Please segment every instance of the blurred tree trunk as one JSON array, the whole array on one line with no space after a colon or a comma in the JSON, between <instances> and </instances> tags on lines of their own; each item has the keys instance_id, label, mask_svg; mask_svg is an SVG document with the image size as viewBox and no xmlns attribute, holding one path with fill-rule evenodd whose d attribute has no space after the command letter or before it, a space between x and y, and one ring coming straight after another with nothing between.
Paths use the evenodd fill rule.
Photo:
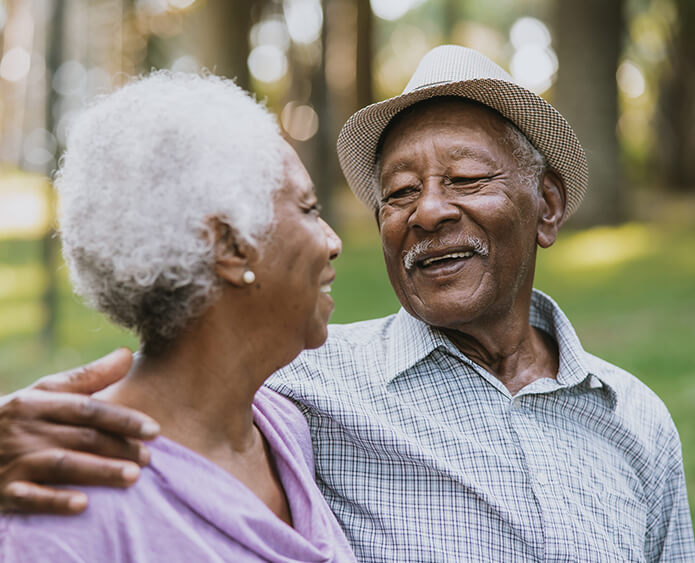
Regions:
<instances>
[{"instance_id":1,"label":"blurred tree trunk","mask_svg":"<svg viewBox=\"0 0 695 563\"><path fill-rule=\"evenodd\" d=\"M695 190L695 90L695 2L691 0L674 0L678 13L676 28L669 44L669 55L670 65L667 65L661 80L657 114L658 143L656 143L656 154L659 172L658 179L665 187L678 191Z\"/></svg>"},{"instance_id":2,"label":"blurred tree trunk","mask_svg":"<svg viewBox=\"0 0 695 563\"><path fill-rule=\"evenodd\" d=\"M624 24L623 13L623 0L555 0L555 30L559 69L554 101L556 106L573 127L587 154L590 174L589 188L582 204L572 221L576 225L614 224L625 218L625 201L616 128L618 117L616 73L621 48Z\"/></svg>"},{"instance_id":3,"label":"blurred tree trunk","mask_svg":"<svg viewBox=\"0 0 695 563\"><path fill-rule=\"evenodd\" d=\"M12 81L1 79L0 84L0 162L19 165L22 157L22 148L28 88L26 79ZM22 23L32 19L32 4L22 0L6 0L1 6L3 19L2 34L2 42L0 46L0 54L5 54L1 51L17 46L31 52L34 39L34 25L29 28Z\"/></svg>"},{"instance_id":4,"label":"blurred tree trunk","mask_svg":"<svg viewBox=\"0 0 695 563\"><path fill-rule=\"evenodd\" d=\"M45 318L41 336L45 346L51 349L55 347L56 337L58 300L57 257L58 250L55 229L51 226L42 239L42 264L46 280L46 284L42 298L45 314ZM56 122L54 108L59 100L56 90L52 86L52 80L56 71L62 62L63 52L63 41L66 12L65 0L56 0L53 7L53 13L47 28L49 36L47 43L46 63L47 77L47 85L45 129L51 132L55 132ZM46 170L46 175L50 176L53 170ZM49 197L53 200L54 195L51 190ZM62 150L58 146L58 153Z\"/></svg>"},{"instance_id":5,"label":"blurred tree trunk","mask_svg":"<svg viewBox=\"0 0 695 563\"><path fill-rule=\"evenodd\" d=\"M371 6L369 0L357 0L357 27L356 31L357 37L356 76L356 101L357 109L367 106L373 102L373 88L372 71L373 49L373 23Z\"/></svg>"},{"instance_id":6,"label":"blurred tree trunk","mask_svg":"<svg viewBox=\"0 0 695 563\"><path fill-rule=\"evenodd\" d=\"M458 10L459 6L462 2L459 0L444 0L442 17L443 16L442 28L444 43L450 44L454 42L454 30L456 26L458 17Z\"/></svg>"},{"instance_id":7,"label":"blurred tree trunk","mask_svg":"<svg viewBox=\"0 0 695 563\"><path fill-rule=\"evenodd\" d=\"M320 40L321 44L321 51L320 62L316 67L312 77L311 98L312 104L318 115L319 123L318 133L310 140L312 151L314 155L311 172L323 207L323 216L327 221L335 226L334 196L337 173L334 128L334 117L329 97L329 92L326 77L326 63L327 39L330 29L337 24L334 11L330 10L331 6L329 0L322 0L321 5L323 12L323 21Z\"/></svg>"},{"instance_id":8,"label":"blurred tree trunk","mask_svg":"<svg viewBox=\"0 0 695 563\"><path fill-rule=\"evenodd\" d=\"M247 62L249 51L249 33L254 21L255 11L259 9L264 0L208 0L196 13L198 51L197 55L203 66L212 70L217 74L236 79L237 84L247 90L251 87Z\"/></svg>"},{"instance_id":9,"label":"blurred tree trunk","mask_svg":"<svg viewBox=\"0 0 695 563\"><path fill-rule=\"evenodd\" d=\"M320 61L312 65L308 74L300 61L303 57L298 57L298 46L294 46L292 92L290 98L300 103L308 102L316 110L319 120L319 129L316 135L306 142L293 143L315 182L323 208L323 217L337 229L341 214L336 212L337 201L335 195L338 187L343 184L335 148L339 128L354 111L373 102L372 61L372 21L370 0L322 0L323 24L320 41ZM310 95L308 101L303 94L306 89L304 85L307 77L310 81Z\"/></svg>"}]
</instances>

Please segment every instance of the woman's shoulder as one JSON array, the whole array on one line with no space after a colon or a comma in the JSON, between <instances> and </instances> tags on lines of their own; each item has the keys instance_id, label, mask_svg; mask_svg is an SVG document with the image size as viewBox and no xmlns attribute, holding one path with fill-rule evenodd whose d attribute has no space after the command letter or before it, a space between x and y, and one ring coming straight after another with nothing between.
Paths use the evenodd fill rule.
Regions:
<instances>
[{"instance_id":1,"label":"woman's shoulder","mask_svg":"<svg viewBox=\"0 0 695 563\"><path fill-rule=\"evenodd\" d=\"M137 482L127 489L96 487L78 487L88 495L88 508L78 516L27 515L0 515L0 561L10 563L30 561L50 561L56 563L107 561L137 562L142 561L192 561L257 560L250 555L233 559L238 554L245 554L246 550L229 535L220 538L219 528L213 525L218 511L214 505L222 488L230 499L237 491L222 485L220 475L225 476L221 469L213 470L210 463L196 459L196 454L169 440L159 437L149 444L152 457L150 465L143 468ZM230 556L221 558L220 552Z\"/></svg>"},{"instance_id":2,"label":"woman's shoulder","mask_svg":"<svg viewBox=\"0 0 695 563\"><path fill-rule=\"evenodd\" d=\"M73 516L14 514L0 515L0 560L7 563L25 561L50 561L56 563L64 562L105 560L114 557L119 560L118 555L124 545L137 542L140 528L137 523L148 510L147 477L141 477L138 483L127 489L92 487L79 487L88 495L89 505L83 513Z\"/></svg>"},{"instance_id":3,"label":"woman's shoulder","mask_svg":"<svg viewBox=\"0 0 695 563\"><path fill-rule=\"evenodd\" d=\"M271 442L279 440L296 454L300 451L313 476L314 462L309 426L304 416L296 404L287 398L263 385L258 391L254 399L254 406L272 429L272 434L261 428L267 440Z\"/></svg>"},{"instance_id":4,"label":"woman's shoulder","mask_svg":"<svg viewBox=\"0 0 695 563\"><path fill-rule=\"evenodd\" d=\"M302 431L305 429L308 433L308 426L305 418L298 406L288 398L263 385L257 392L254 399L254 406L267 417L274 422L280 422L288 427Z\"/></svg>"}]
</instances>

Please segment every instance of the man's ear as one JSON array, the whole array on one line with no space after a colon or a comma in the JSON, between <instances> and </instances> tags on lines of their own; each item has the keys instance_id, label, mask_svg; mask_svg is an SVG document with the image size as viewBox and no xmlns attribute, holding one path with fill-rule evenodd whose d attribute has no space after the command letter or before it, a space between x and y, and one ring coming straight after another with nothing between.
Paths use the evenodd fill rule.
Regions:
<instances>
[{"instance_id":1,"label":"man's ear","mask_svg":"<svg viewBox=\"0 0 695 563\"><path fill-rule=\"evenodd\" d=\"M249 262L254 260L256 256L255 249L243 240L233 228L223 220L217 217L212 217L208 222L214 239L215 271L218 276L233 285L241 287L248 285L243 279L244 273L250 270Z\"/></svg>"},{"instance_id":2,"label":"man's ear","mask_svg":"<svg viewBox=\"0 0 695 563\"><path fill-rule=\"evenodd\" d=\"M564 220L566 200L566 193L564 183L559 175L552 171L546 171L543 176L540 188L540 193L541 197L537 231L537 242L540 247L545 248L550 247L555 241L560 227Z\"/></svg>"}]
</instances>

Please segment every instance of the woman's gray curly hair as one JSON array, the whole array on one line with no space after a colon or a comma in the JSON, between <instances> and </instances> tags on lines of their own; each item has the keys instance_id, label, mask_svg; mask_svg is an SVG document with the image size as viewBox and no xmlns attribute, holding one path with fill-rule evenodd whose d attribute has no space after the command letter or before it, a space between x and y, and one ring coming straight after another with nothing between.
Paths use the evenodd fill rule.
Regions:
<instances>
[{"instance_id":1,"label":"woman's gray curly hair","mask_svg":"<svg viewBox=\"0 0 695 563\"><path fill-rule=\"evenodd\" d=\"M59 220L64 252L75 291L121 326L136 330L144 350L161 350L192 319L201 314L217 296L221 283L214 270L214 239L209 220L217 216L241 239L258 247L271 228L274 216L273 194L283 183L283 143L275 118L233 82L219 77L161 71L134 81L114 93L97 100L78 117L68 135L67 148L54 182L59 195Z\"/></svg>"}]
</instances>

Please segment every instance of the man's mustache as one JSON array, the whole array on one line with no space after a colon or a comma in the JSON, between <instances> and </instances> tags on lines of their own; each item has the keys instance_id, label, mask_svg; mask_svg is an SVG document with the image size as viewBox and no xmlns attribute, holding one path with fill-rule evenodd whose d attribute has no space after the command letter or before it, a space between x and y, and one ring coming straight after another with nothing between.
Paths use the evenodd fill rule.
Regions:
<instances>
[{"instance_id":1,"label":"man's mustache","mask_svg":"<svg viewBox=\"0 0 695 563\"><path fill-rule=\"evenodd\" d=\"M403 253L403 261L407 270L413 269L417 263L426 258L430 254L433 249L454 249L468 251L472 251L478 255L485 256L489 256L489 249L486 243L477 237L469 235L459 235L427 239L420 241L415 244L408 250Z\"/></svg>"}]
</instances>

